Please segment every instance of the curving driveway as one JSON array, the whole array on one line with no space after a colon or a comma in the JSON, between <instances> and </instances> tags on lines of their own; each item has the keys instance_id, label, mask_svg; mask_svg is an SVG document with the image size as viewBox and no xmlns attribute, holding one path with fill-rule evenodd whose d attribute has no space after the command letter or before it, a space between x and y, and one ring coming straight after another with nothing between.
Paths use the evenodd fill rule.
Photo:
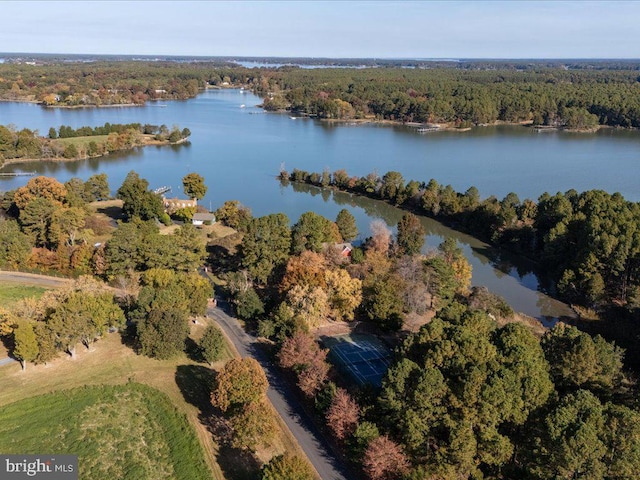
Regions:
<instances>
[{"instance_id":1,"label":"curving driveway","mask_svg":"<svg viewBox=\"0 0 640 480\"><path fill-rule=\"evenodd\" d=\"M322 480L345 480L349 477L340 461L334 456L322 435L308 417L287 383L282 380L280 372L269 360L257 344L256 339L245 333L237 320L226 313L231 310L226 302L218 300L218 308L208 308L207 314L219 324L242 357L253 357L259 362L265 371L269 382L269 387L267 395L272 404L300 445Z\"/></svg>"}]
</instances>

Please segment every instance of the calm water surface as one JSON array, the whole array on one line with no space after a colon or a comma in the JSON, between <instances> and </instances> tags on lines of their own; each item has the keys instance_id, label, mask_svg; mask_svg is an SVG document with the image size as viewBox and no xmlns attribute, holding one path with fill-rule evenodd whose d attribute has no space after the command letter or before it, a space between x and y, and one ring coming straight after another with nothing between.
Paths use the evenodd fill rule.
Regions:
<instances>
[{"instance_id":1,"label":"calm water surface","mask_svg":"<svg viewBox=\"0 0 640 480\"><path fill-rule=\"evenodd\" d=\"M0 103L0 124L13 124L18 128L28 127L46 133L51 126L69 125L73 127L102 125L106 122L178 125L192 130L191 143L172 147L149 147L124 154L71 163L24 164L8 166L2 171L33 171L65 181L74 176L85 179L96 173L107 172L112 190L116 190L131 169L150 181L150 187L172 185L174 194L181 195L181 178L189 172L199 172L210 189L202 203L215 209L226 200L235 199L250 207L255 216L284 211L293 222L304 212L312 210L334 220L340 208L348 208L355 216L363 236L369 235L369 222L379 217L394 227L403 212L381 202L299 186L282 187L274 178L281 166L317 171L345 168L352 175L399 170L405 178L428 181L431 177L462 192L474 184L484 197L491 195L502 197L512 190L523 198L537 199L540 193L598 188L611 192L619 191L629 200L640 201L640 133L619 130L606 130L593 134L573 134L562 132L537 133L524 127L486 127L467 132L435 132L419 135L412 128L371 125L352 125L328 124L309 119L293 119L283 114L267 114L257 107L261 100L251 94L233 90L211 90L187 101L137 107L90 109L45 109L37 105L18 103ZM506 258L475 239L451 230L429 219L424 219L428 248L434 248L447 236L454 236L462 246L473 267L473 284L486 286L506 299L517 310L542 319L568 314L567 307L540 292L538 279L522 260ZM27 183L28 177L0 179L0 190L12 189Z\"/></svg>"}]
</instances>

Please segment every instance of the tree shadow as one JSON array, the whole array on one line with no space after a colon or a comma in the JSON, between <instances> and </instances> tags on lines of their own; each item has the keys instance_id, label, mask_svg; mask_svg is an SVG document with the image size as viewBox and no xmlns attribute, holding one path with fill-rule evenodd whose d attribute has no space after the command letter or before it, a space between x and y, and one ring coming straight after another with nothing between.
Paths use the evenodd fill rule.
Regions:
<instances>
[{"instance_id":1,"label":"tree shadow","mask_svg":"<svg viewBox=\"0 0 640 480\"><path fill-rule=\"evenodd\" d=\"M129 348L135 352L135 353L140 354L140 346L136 334L136 330L134 325L129 325L122 329L118 332L120 336L121 343Z\"/></svg>"},{"instance_id":2,"label":"tree shadow","mask_svg":"<svg viewBox=\"0 0 640 480\"><path fill-rule=\"evenodd\" d=\"M207 246L207 252L209 256L208 264L210 264L212 268L212 272L217 275L223 274L229 272L238 270L240 267L240 263L241 257L236 247L232 245L225 239L216 239L209 242Z\"/></svg>"},{"instance_id":3,"label":"tree shadow","mask_svg":"<svg viewBox=\"0 0 640 480\"><path fill-rule=\"evenodd\" d=\"M99 207L95 210L99 213L101 213L116 221L124 219L124 214L123 216L122 208L118 206L107 206L105 207Z\"/></svg>"},{"instance_id":4,"label":"tree shadow","mask_svg":"<svg viewBox=\"0 0 640 480\"><path fill-rule=\"evenodd\" d=\"M195 341L192 338L188 337L185 341L185 352L189 359L196 362L202 363L206 363L202 355L201 349Z\"/></svg>"},{"instance_id":5,"label":"tree shadow","mask_svg":"<svg viewBox=\"0 0 640 480\"><path fill-rule=\"evenodd\" d=\"M2 344L6 349L8 353L6 354L10 357L13 358L13 351L15 346L14 343L13 339L13 335L8 335L6 336L2 336L0 337L0 341Z\"/></svg>"},{"instance_id":6,"label":"tree shadow","mask_svg":"<svg viewBox=\"0 0 640 480\"><path fill-rule=\"evenodd\" d=\"M185 401L199 408L200 412L205 414L213 413L213 408L210 401L210 394L213 382L215 378L215 371L203 366L197 365L180 365L176 367L175 380L182 394Z\"/></svg>"},{"instance_id":7,"label":"tree shadow","mask_svg":"<svg viewBox=\"0 0 640 480\"><path fill-rule=\"evenodd\" d=\"M217 461L222 471L225 478L231 480L254 480L260 477L260 468L261 464L251 452L231 447L228 445L221 445L218 454Z\"/></svg>"},{"instance_id":8,"label":"tree shadow","mask_svg":"<svg viewBox=\"0 0 640 480\"><path fill-rule=\"evenodd\" d=\"M225 478L231 480L253 480L258 478L261 464L251 452L231 447L232 433L230 425L221 412L213 407L210 400L210 395L216 372L204 366L196 365L179 365L176 369L175 380L185 400L199 409L199 420L211 434L219 446L218 454L216 460L222 471Z\"/></svg>"}]
</instances>

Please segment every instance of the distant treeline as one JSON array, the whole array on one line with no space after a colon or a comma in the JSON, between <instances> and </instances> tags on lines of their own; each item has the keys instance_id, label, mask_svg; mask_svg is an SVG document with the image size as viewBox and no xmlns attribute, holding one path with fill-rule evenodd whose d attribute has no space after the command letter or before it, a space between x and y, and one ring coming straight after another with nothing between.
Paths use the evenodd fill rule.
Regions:
<instances>
[{"instance_id":1,"label":"distant treeline","mask_svg":"<svg viewBox=\"0 0 640 480\"><path fill-rule=\"evenodd\" d=\"M0 99L5 100L36 101L45 105L58 106L96 106L126 104L143 104L148 100L187 99L193 97L208 85L236 85L253 83L258 74L243 68L231 68L222 66L218 63L132 62L101 62L86 63L48 63L40 65L12 64L0 64Z\"/></svg>"},{"instance_id":2,"label":"distant treeline","mask_svg":"<svg viewBox=\"0 0 640 480\"><path fill-rule=\"evenodd\" d=\"M191 98L208 86L247 86L264 98L264 108L272 110L286 109L323 118L340 119L364 118L405 122L444 123L462 127L499 121L514 123L523 122L576 129L590 129L600 125L640 128L640 76L637 63L621 61L523 61L405 62L398 68L397 63L376 61L379 68L322 68L306 69L293 66L251 69L215 62L160 62L102 61L87 63L50 62L33 65L14 63L0 64L0 100L34 101L53 106L95 106L121 104L143 104L150 100ZM373 65L354 60L347 65Z\"/></svg>"},{"instance_id":3,"label":"distant treeline","mask_svg":"<svg viewBox=\"0 0 640 480\"><path fill-rule=\"evenodd\" d=\"M371 173L363 177L352 177L344 171L313 173L295 169L291 174L283 170L280 175L281 180L307 183L323 187L330 187L383 200L400 207L444 221L487 241L537 260L542 268L549 273L560 296L568 301L594 306L613 303L637 308L640 303L640 204L628 201L618 193L610 194L600 190L592 190L581 193L571 190L553 195L546 193L540 196L537 203L529 199L522 200L514 193L510 193L500 200L493 196L481 201L477 187L471 187L463 193L455 191L450 185L444 186L432 179L428 183L412 180L407 183L399 172L391 171L381 176Z\"/></svg>"},{"instance_id":4,"label":"distant treeline","mask_svg":"<svg viewBox=\"0 0 640 480\"><path fill-rule=\"evenodd\" d=\"M330 119L372 118L404 122L447 123L463 127L500 121L513 123L524 122L577 129L588 129L600 125L640 128L640 75L637 69L571 70L565 67L535 66L522 70L510 65L506 67L485 67L412 69L402 68L367 69L310 69L288 68L261 72L261 81L256 90L265 99L264 108L276 110L283 109Z\"/></svg>"}]
</instances>

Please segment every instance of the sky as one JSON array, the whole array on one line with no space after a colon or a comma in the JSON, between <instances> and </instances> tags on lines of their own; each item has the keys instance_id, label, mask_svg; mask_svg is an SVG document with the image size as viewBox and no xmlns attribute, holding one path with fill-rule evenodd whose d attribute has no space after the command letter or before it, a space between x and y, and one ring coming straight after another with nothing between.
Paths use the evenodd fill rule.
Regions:
<instances>
[{"instance_id":1,"label":"sky","mask_svg":"<svg viewBox=\"0 0 640 480\"><path fill-rule=\"evenodd\" d=\"M337 58L640 58L640 1L382 1L267 1L94 1L4 1L0 2L0 51L11 52L146 55L320 57Z\"/></svg>"}]
</instances>

